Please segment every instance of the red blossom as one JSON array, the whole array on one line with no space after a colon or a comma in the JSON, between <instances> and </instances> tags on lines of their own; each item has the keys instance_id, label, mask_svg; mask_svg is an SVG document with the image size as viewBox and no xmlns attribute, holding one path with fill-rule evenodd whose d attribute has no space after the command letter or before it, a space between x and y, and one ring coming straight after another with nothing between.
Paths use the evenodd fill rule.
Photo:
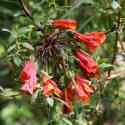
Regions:
<instances>
[{"instance_id":1,"label":"red blossom","mask_svg":"<svg viewBox=\"0 0 125 125\"><path fill-rule=\"evenodd\" d=\"M87 54L84 52L83 52L79 49L78 48L75 52L75 56L79 62L80 67L85 71L86 75L90 76L94 76L98 77L99 73L99 68L95 61Z\"/></svg>"},{"instance_id":2,"label":"red blossom","mask_svg":"<svg viewBox=\"0 0 125 125\"><path fill-rule=\"evenodd\" d=\"M87 103L89 99L91 94L93 93L93 88L89 85L89 81L84 78L84 77L79 75L75 75L73 79L71 80L70 81L68 85L64 90L64 95L63 93L64 101L65 101L67 105L63 105L63 113L68 113L72 112L72 105L73 97L76 96L77 98L78 99L84 102L85 103L86 101Z\"/></svg>"},{"instance_id":3,"label":"red blossom","mask_svg":"<svg viewBox=\"0 0 125 125\"><path fill-rule=\"evenodd\" d=\"M29 61L26 61L22 70L19 77L20 77L21 80L25 82L24 83L21 88L22 91L27 92L31 94L33 94L34 89L35 91L36 85L36 81L37 83L36 76L36 70L34 64L32 60L27 60Z\"/></svg>"},{"instance_id":4,"label":"red blossom","mask_svg":"<svg viewBox=\"0 0 125 125\"><path fill-rule=\"evenodd\" d=\"M86 48L88 48L90 52L94 52L98 46L99 46L105 41L106 37L106 36L105 32L93 32L82 34L78 32L72 31L75 37L76 38L85 43Z\"/></svg>"},{"instance_id":5,"label":"red blossom","mask_svg":"<svg viewBox=\"0 0 125 125\"><path fill-rule=\"evenodd\" d=\"M72 29L72 30L76 29L77 23L75 20L71 19L56 19L51 21L52 25L58 28Z\"/></svg>"},{"instance_id":6,"label":"red blossom","mask_svg":"<svg viewBox=\"0 0 125 125\"><path fill-rule=\"evenodd\" d=\"M29 60L27 61L26 61L21 72L19 78L20 76L20 80L25 81L23 80L27 80L31 77L32 73L34 75L36 75L36 70L33 62L31 61L33 60Z\"/></svg>"},{"instance_id":7,"label":"red blossom","mask_svg":"<svg viewBox=\"0 0 125 125\"><path fill-rule=\"evenodd\" d=\"M29 92L32 96L34 90L36 87L36 77L32 76L34 77L30 76L32 77L28 80L27 79L23 85L22 84L21 90L25 92Z\"/></svg>"},{"instance_id":8,"label":"red blossom","mask_svg":"<svg viewBox=\"0 0 125 125\"><path fill-rule=\"evenodd\" d=\"M62 94L62 92L58 87L54 80L52 80L52 77L48 75L48 73L44 71L41 71L41 78L43 85L42 84L43 95L46 96L50 96L54 94L58 96L61 96Z\"/></svg>"},{"instance_id":9,"label":"red blossom","mask_svg":"<svg viewBox=\"0 0 125 125\"><path fill-rule=\"evenodd\" d=\"M42 70L41 73L41 79L44 84L47 80L48 80L52 79L52 76L48 75L48 73Z\"/></svg>"},{"instance_id":10,"label":"red blossom","mask_svg":"<svg viewBox=\"0 0 125 125\"><path fill-rule=\"evenodd\" d=\"M78 98L79 99L83 101L83 102L87 102L88 101L90 96L93 92L93 90L91 86L90 88L89 81L87 80L83 77L79 75L76 75L75 78L75 84L76 94Z\"/></svg>"},{"instance_id":11,"label":"red blossom","mask_svg":"<svg viewBox=\"0 0 125 125\"><path fill-rule=\"evenodd\" d=\"M63 94L64 100L66 102L67 105L63 105L63 113L69 113L72 112L72 99L73 99L73 95L74 95L74 93L72 88L72 84L70 83L68 84L68 86L64 89L64 94ZM67 106L68 105L68 106Z\"/></svg>"},{"instance_id":12,"label":"red blossom","mask_svg":"<svg viewBox=\"0 0 125 125\"><path fill-rule=\"evenodd\" d=\"M58 87L54 81L50 79L51 80L47 80L47 81L42 84L44 84L43 87L43 95L46 96L50 96L54 94L58 96L61 96L62 94L62 92Z\"/></svg>"}]
</instances>

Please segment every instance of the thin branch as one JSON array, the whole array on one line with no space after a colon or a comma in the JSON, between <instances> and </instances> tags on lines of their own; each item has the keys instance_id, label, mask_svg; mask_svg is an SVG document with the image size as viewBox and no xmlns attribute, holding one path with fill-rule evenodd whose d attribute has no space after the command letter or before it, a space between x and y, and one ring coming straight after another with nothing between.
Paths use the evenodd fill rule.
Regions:
<instances>
[{"instance_id":1,"label":"thin branch","mask_svg":"<svg viewBox=\"0 0 125 125\"><path fill-rule=\"evenodd\" d=\"M119 39L119 36L120 24L121 26L120 21L120 11L118 14L117 24L116 31L116 35L115 33L116 37L114 48L114 54L112 60L112 64L113 64L116 58L117 50L118 52L118 47L117 47Z\"/></svg>"},{"instance_id":2,"label":"thin branch","mask_svg":"<svg viewBox=\"0 0 125 125\"><path fill-rule=\"evenodd\" d=\"M53 96L54 99L60 102L66 106L66 107L70 108L70 105L61 99L57 97Z\"/></svg>"},{"instance_id":3,"label":"thin branch","mask_svg":"<svg viewBox=\"0 0 125 125\"><path fill-rule=\"evenodd\" d=\"M118 72L119 73L114 74L107 78L106 79L106 80L110 80L124 75L125 73L125 69L122 70Z\"/></svg>"},{"instance_id":4,"label":"thin branch","mask_svg":"<svg viewBox=\"0 0 125 125\"><path fill-rule=\"evenodd\" d=\"M32 16L31 12L30 11L27 7L24 1L25 0L18 0L21 6L21 7L24 12L25 16L27 16L32 19L33 19Z\"/></svg>"},{"instance_id":5,"label":"thin branch","mask_svg":"<svg viewBox=\"0 0 125 125\"><path fill-rule=\"evenodd\" d=\"M18 0L23 11L25 15L26 16L30 18L33 22L36 28L37 31L41 31L43 34L43 31L44 33L43 28L40 24L38 25L34 23L35 22L32 15L30 10L28 8L24 1L25 0Z\"/></svg>"},{"instance_id":6,"label":"thin branch","mask_svg":"<svg viewBox=\"0 0 125 125\"><path fill-rule=\"evenodd\" d=\"M115 31L116 29L115 34L115 40L114 47L113 50L114 48L113 54L113 56L111 62L113 65L116 59L116 57L118 50L118 48L119 36L120 35L119 32L121 25L121 17L120 19L121 15L121 12L119 11L117 16L116 19L117 17L116 21L117 25L116 23L116 27ZM111 72L111 68L108 72L108 76L110 76Z\"/></svg>"}]
</instances>

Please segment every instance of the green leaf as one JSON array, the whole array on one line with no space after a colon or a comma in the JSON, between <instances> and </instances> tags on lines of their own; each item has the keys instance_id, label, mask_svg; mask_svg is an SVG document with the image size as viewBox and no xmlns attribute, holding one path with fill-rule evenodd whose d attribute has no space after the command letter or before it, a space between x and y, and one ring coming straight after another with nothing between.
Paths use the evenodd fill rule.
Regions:
<instances>
[{"instance_id":1,"label":"green leaf","mask_svg":"<svg viewBox=\"0 0 125 125\"><path fill-rule=\"evenodd\" d=\"M18 36L19 35L15 32L17 31L11 31L11 34L8 41L11 43L15 42Z\"/></svg>"},{"instance_id":2,"label":"green leaf","mask_svg":"<svg viewBox=\"0 0 125 125\"><path fill-rule=\"evenodd\" d=\"M53 107L54 103L54 102L53 98L49 97L46 98L48 105L49 103L49 106Z\"/></svg>"},{"instance_id":3,"label":"green leaf","mask_svg":"<svg viewBox=\"0 0 125 125\"><path fill-rule=\"evenodd\" d=\"M4 68L2 69L1 69L0 73L0 77L2 77L8 75L10 71L10 69L6 68L7 69Z\"/></svg>"},{"instance_id":4,"label":"green leaf","mask_svg":"<svg viewBox=\"0 0 125 125\"><path fill-rule=\"evenodd\" d=\"M3 90L2 89L2 93L0 93L1 96L5 97L9 97L18 96L19 94L20 93L16 91L8 88L7 88Z\"/></svg>"},{"instance_id":5,"label":"green leaf","mask_svg":"<svg viewBox=\"0 0 125 125\"><path fill-rule=\"evenodd\" d=\"M18 34L20 36L22 36L26 33L30 32L32 29L28 27L23 27L19 29Z\"/></svg>"},{"instance_id":6,"label":"green leaf","mask_svg":"<svg viewBox=\"0 0 125 125\"><path fill-rule=\"evenodd\" d=\"M114 68L113 67L113 65L111 64L105 63L103 63L99 65L100 69L105 70Z\"/></svg>"},{"instance_id":7,"label":"green leaf","mask_svg":"<svg viewBox=\"0 0 125 125\"><path fill-rule=\"evenodd\" d=\"M29 43L25 42L21 44L23 45L22 46L30 50L34 50L33 46Z\"/></svg>"},{"instance_id":8,"label":"green leaf","mask_svg":"<svg viewBox=\"0 0 125 125\"><path fill-rule=\"evenodd\" d=\"M93 4L95 2L92 0L81 0L83 4Z\"/></svg>"},{"instance_id":9,"label":"green leaf","mask_svg":"<svg viewBox=\"0 0 125 125\"><path fill-rule=\"evenodd\" d=\"M0 57L5 53L5 49L3 45L0 45Z\"/></svg>"},{"instance_id":10,"label":"green leaf","mask_svg":"<svg viewBox=\"0 0 125 125\"><path fill-rule=\"evenodd\" d=\"M71 121L65 118L63 118L63 120L66 124L67 122L67 125L73 125Z\"/></svg>"},{"instance_id":11,"label":"green leaf","mask_svg":"<svg viewBox=\"0 0 125 125\"><path fill-rule=\"evenodd\" d=\"M14 50L16 46L16 44L14 44L10 46L7 51L8 51L8 53Z\"/></svg>"},{"instance_id":12,"label":"green leaf","mask_svg":"<svg viewBox=\"0 0 125 125\"><path fill-rule=\"evenodd\" d=\"M21 65L22 61L19 57L14 57L13 60L16 65L19 66Z\"/></svg>"},{"instance_id":13,"label":"green leaf","mask_svg":"<svg viewBox=\"0 0 125 125\"><path fill-rule=\"evenodd\" d=\"M41 90L37 89L39 90L36 90L32 96L32 99L31 99L33 103L35 102L37 98L39 93Z\"/></svg>"}]
</instances>

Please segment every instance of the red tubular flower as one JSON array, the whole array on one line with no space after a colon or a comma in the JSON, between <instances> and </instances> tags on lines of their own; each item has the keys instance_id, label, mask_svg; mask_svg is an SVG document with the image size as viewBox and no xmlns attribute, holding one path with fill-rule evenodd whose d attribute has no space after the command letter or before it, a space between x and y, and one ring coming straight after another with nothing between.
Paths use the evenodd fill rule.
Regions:
<instances>
[{"instance_id":1,"label":"red tubular flower","mask_svg":"<svg viewBox=\"0 0 125 125\"><path fill-rule=\"evenodd\" d=\"M46 80L48 81L44 82L43 89L43 95L46 96L50 96L54 94L58 96L61 96L62 95L62 91L59 89L54 81L50 79L51 80Z\"/></svg>"},{"instance_id":2,"label":"red tubular flower","mask_svg":"<svg viewBox=\"0 0 125 125\"><path fill-rule=\"evenodd\" d=\"M87 48L88 48L90 52L94 52L98 46L99 46L105 41L106 37L106 36L105 32L92 32L84 34L82 34L78 32L72 31L74 34L75 38L79 39L79 40L84 42L86 47Z\"/></svg>"},{"instance_id":3,"label":"red tubular flower","mask_svg":"<svg viewBox=\"0 0 125 125\"><path fill-rule=\"evenodd\" d=\"M75 77L69 82L68 86L64 89L64 93L63 94L64 100L66 104L64 105L63 106L63 113L68 113L72 112L72 101L74 96L78 97L77 98L85 103L86 102L89 100L90 96L93 92L93 90L91 86L89 85L89 81L87 80L83 77L79 75L75 75Z\"/></svg>"},{"instance_id":4,"label":"red tubular flower","mask_svg":"<svg viewBox=\"0 0 125 125\"><path fill-rule=\"evenodd\" d=\"M35 91L36 85L36 76L30 76L32 77L28 80L25 80L25 83L22 85L21 90L25 92L29 92L32 96L34 89Z\"/></svg>"},{"instance_id":5,"label":"red tubular flower","mask_svg":"<svg viewBox=\"0 0 125 125\"><path fill-rule=\"evenodd\" d=\"M70 82L68 85L64 90L64 95L63 93L64 101L65 101L67 105L63 105L63 111L62 109L63 113L68 113L72 112L72 101L74 93L72 88L72 84Z\"/></svg>"},{"instance_id":6,"label":"red tubular flower","mask_svg":"<svg viewBox=\"0 0 125 125\"><path fill-rule=\"evenodd\" d=\"M54 80L51 79L53 78L46 73L47 72L41 71L41 79L43 83L43 95L46 96L50 96L54 94L58 96L61 96L62 94L62 92L58 87Z\"/></svg>"},{"instance_id":7,"label":"red tubular flower","mask_svg":"<svg viewBox=\"0 0 125 125\"><path fill-rule=\"evenodd\" d=\"M83 52L79 49L78 48L75 52L75 57L79 60L79 64L81 68L85 71L88 76L98 76L99 72L99 68L95 61L88 55L84 52Z\"/></svg>"},{"instance_id":8,"label":"red tubular flower","mask_svg":"<svg viewBox=\"0 0 125 125\"><path fill-rule=\"evenodd\" d=\"M84 102L87 102L88 101L90 96L93 92L93 90L91 86L90 88L89 81L87 80L83 77L79 75L76 75L75 78L75 82L76 82L75 86L77 97Z\"/></svg>"},{"instance_id":9,"label":"red tubular flower","mask_svg":"<svg viewBox=\"0 0 125 125\"><path fill-rule=\"evenodd\" d=\"M36 79L36 70L34 64L32 60L27 60L29 61L25 61L27 62L25 63L23 68L20 74L20 76L19 76L22 81L24 81L24 83L21 88L21 90L27 92L31 94L33 94L34 88L35 90L37 80Z\"/></svg>"},{"instance_id":10,"label":"red tubular flower","mask_svg":"<svg viewBox=\"0 0 125 125\"><path fill-rule=\"evenodd\" d=\"M72 30L76 29L77 23L75 20L69 19L54 19L56 20L52 20L51 22L53 26L59 28L72 29Z\"/></svg>"},{"instance_id":11,"label":"red tubular flower","mask_svg":"<svg viewBox=\"0 0 125 125\"><path fill-rule=\"evenodd\" d=\"M22 81L27 80L29 79L31 75L36 75L36 70L33 62L31 61L33 60L29 60L27 61L26 61L22 70L20 74L20 76L19 76Z\"/></svg>"}]
</instances>

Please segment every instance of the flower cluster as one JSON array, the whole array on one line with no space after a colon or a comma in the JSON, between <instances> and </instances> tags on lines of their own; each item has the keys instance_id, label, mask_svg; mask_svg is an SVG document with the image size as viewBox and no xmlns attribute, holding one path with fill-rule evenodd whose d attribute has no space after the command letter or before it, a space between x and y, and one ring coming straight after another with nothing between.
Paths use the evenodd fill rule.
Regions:
<instances>
[{"instance_id":1,"label":"flower cluster","mask_svg":"<svg viewBox=\"0 0 125 125\"><path fill-rule=\"evenodd\" d=\"M91 82L86 78L91 77L98 78L99 76L99 67L98 65L90 55L81 48L76 48L73 53L74 58L78 64L79 67L82 72L83 70L83 74L82 75L77 73L69 79L64 89L59 88L58 85L53 78L46 73L46 72L42 70L40 79L41 83L40 88L44 96L55 96L63 100L65 103L63 106L62 110L64 113L68 113L73 111L72 104L73 99L75 98L80 101L84 103L88 102L90 97L90 96L94 91L93 87L91 86ZM105 32L93 32L82 34L76 31L75 30L77 26L77 22L75 20L69 19L57 19L49 21L54 28L62 29L66 29L70 32L72 33L74 39L75 39L80 42L83 42L88 50L89 52L93 53L96 49L98 47L103 43L106 38L106 36ZM31 94L33 94L33 93L37 87L36 86L37 81L36 74L36 70L34 62L31 60L27 60L29 61L26 61L20 74L20 80L24 82L24 83L21 88L21 90L27 92Z\"/></svg>"},{"instance_id":2,"label":"flower cluster","mask_svg":"<svg viewBox=\"0 0 125 125\"><path fill-rule=\"evenodd\" d=\"M83 34L80 33L76 31L75 30L77 26L77 22L75 20L69 19L56 19L51 21L52 25L58 28L69 29L69 31L73 33L75 39L77 39L85 44L86 48L91 52L94 52L96 49L98 47L105 41L106 37L106 33L104 32L91 32Z\"/></svg>"}]
</instances>

